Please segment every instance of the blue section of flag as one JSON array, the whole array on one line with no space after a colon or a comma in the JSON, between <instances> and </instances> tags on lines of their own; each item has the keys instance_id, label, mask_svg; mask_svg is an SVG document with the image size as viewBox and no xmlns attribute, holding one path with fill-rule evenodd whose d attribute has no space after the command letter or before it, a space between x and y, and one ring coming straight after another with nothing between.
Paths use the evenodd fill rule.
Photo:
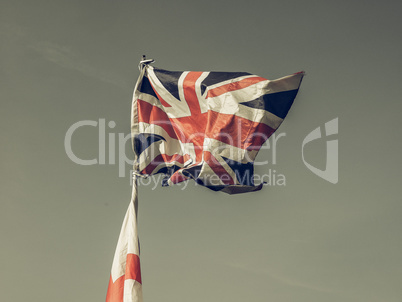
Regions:
<instances>
[{"instance_id":1,"label":"blue section of flag","mask_svg":"<svg viewBox=\"0 0 402 302\"><path fill-rule=\"evenodd\" d=\"M155 68L154 70L155 74L161 82L164 87L178 100L180 101L178 86L178 83L179 79L183 72L171 71L169 71L161 69L157 69Z\"/></svg>"},{"instance_id":2,"label":"blue section of flag","mask_svg":"<svg viewBox=\"0 0 402 302\"><path fill-rule=\"evenodd\" d=\"M240 185L254 186L253 178L254 172L254 167L252 162L249 162L244 164L230 159L222 156L222 158L229 166L235 173L236 177Z\"/></svg>"},{"instance_id":3,"label":"blue section of flag","mask_svg":"<svg viewBox=\"0 0 402 302\"><path fill-rule=\"evenodd\" d=\"M142 80L141 86L139 90L140 92L148 94L156 98L157 98L157 96L154 91L150 83L148 78L145 75Z\"/></svg>"},{"instance_id":4,"label":"blue section of flag","mask_svg":"<svg viewBox=\"0 0 402 302\"><path fill-rule=\"evenodd\" d=\"M134 139L134 151L137 155L138 156L150 146L154 143L161 140L167 141L162 136L155 134L147 134L141 133L136 135L133 139Z\"/></svg>"},{"instance_id":5,"label":"blue section of flag","mask_svg":"<svg viewBox=\"0 0 402 302\"><path fill-rule=\"evenodd\" d=\"M298 92L298 88L294 90L286 91L268 94L266 94L254 100L247 102L240 103L240 104L256 109L262 109L272 113L277 116L283 119L285 118Z\"/></svg>"},{"instance_id":6,"label":"blue section of flag","mask_svg":"<svg viewBox=\"0 0 402 302\"><path fill-rule=\"evenodd\" d=\"M214 85L228 80L232 80L239 77L250 75L250 73L244 72L218 72L214 71L216 72L210 72L206 78L202 81L201 88L201 94L204 94L205 91L208 86Z\"/></svg>"}]
</instances>

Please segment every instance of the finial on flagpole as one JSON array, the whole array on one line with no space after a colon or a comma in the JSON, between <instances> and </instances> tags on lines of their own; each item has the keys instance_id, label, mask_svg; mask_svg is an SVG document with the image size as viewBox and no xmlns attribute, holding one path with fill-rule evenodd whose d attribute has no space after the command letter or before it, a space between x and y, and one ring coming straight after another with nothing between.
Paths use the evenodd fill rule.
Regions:
<instances>
[{"instance_id":1,"label":"finial on flagpole","mask_svg":"<svg viewBox=\"0 0 402 302\"><path fill-rule=\"evenodd\" d=\"M139 64L139 66L138 66L140 70L147 65L151 63L152 63L156 62L152 59L146 59L146 55L142 55L142 59Z\"/></svg>"}]
</instances>

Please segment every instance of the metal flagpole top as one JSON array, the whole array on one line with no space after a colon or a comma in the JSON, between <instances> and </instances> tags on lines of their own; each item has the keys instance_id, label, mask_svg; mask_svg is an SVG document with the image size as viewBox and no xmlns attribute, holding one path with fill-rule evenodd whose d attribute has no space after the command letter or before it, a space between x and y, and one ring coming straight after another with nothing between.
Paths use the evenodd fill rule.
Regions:
<instances>
[{"instance_id":1,"label":"metal flagpole top","mask_svg":"<svg viewBox=\"0 0 402 302\"><path fill-rule=\"evenodd\" d=\"M139 67L140 70L146 65L156 62L155 61L154 59L146 59L146 55L143 55L138 67Z\"/></svg>"}]
</instances>

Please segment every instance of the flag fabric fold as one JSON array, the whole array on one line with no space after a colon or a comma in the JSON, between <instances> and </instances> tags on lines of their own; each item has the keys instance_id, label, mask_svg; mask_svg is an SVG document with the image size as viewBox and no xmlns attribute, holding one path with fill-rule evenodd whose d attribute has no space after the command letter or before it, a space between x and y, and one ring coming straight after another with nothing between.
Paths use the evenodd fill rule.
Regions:
<instances>
[{"instance_id":1,"label":"flag fabric fold","mask_svg":"<svg viewBox=\"0 0 402 302\"><path fill-rule=\"evenodd\" d=\"M161 173L166 175L162 185L167 186L191 179L215 191L220 191L232 194L260 190L263 184L255 185L253 181L253 163L261 146L278 128L287 114L298 92L304 73L300 72L273 81L244 72L205 72L169 71L145 65L138 80L134 93L132 107L132 126L133 146L136 157L134 167L137 174L150 175Z\"/></svg>"},{"instance_id":2,"label":"flag fabric fold","mask_svg":"<svg viewBox=\"0 0 402 302\"><path fill-rule=\"evenodd\" d=\"M110 279L106 297L106 302L143 302L142 291L142 285L140 264L139 251L139 243L137 229L137 217L138 201L137 182L135 178L133 182L132 197L125 216L116 249L112 266Z\"/></svg>"}]
</instances>

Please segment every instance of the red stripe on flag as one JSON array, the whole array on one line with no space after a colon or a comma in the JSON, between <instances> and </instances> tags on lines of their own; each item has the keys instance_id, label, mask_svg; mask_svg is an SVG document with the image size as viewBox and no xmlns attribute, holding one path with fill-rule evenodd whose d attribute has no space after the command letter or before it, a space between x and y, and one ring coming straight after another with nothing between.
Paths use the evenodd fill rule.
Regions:
<instances>
[{"instance_id":1,"label":"red stripe on flag","mask_svg":"<svg viewBox=\"0 0 402 302\"><path fill-rule=\"evenodd\" d=\"M179 173L179 171L175 172L170 178L170 180L171 180L173 184L175 184L188 180L188 178L183 175Z\"/></svg>"},{"instance_id":2,"label":"red stripe on flag","mask_svg":"<svg viewBox=\"0 0 402 302\"><path fill-rule=\"evenodd\" d=\"M110 278L106 297L106 302L123 302L124 288L124 284L125 276L123 275L114 282L113 283L112 276L110 276Z\"/></svg>"},{"instance_id":3,"label":"red stripe on flag","mask_svg":"<svg viewBox=\"0 0 402 302\"><path fill-rule=\"evenodd\" d=\"M195 90L195 84L197 80L202 74L202 72L189 72L185 78L183 82L183 85L184 97L189 107L191 114L193 118L202 113L201 112L199 101Z\"/></svg>"},{"instance_id":4,"label":"red stripe on flag","mask_svg":"<svg viewBox=\"0 0 402 302\"><path fill-rule=\"evenodd\" d=\"M125 275L125 279L132 279L142 284L141 276L140 261L139 256L135 254L127 254L126 269Z\"/></svg>"},{"instance_id":5,"label":"red stripe on flag","mask_svg":"<svg viewBox=\"0 0 402 302\"><path fill-rule=\"evenodd\" d=\"M163 128L168 134L171 138L177 138L173 127L167 115L164 111L159 108L139 99L137 100L138 116L138 121L147 123L157 125Z\"/></svg>"},{"instance_id":6,"label":"red stripe on flag","mask_svg":"<svg viewBox=\"0 0 402 302\"><path fill-rule=\"evenodd\" d=\"M155 168L159 165L163 163L166 163L177 162L182 164L191 158L190 157L187 153L183 156L182 156L178 154L170 155L164 154L160 154L154 158L151 162L142 172L144 172L147 174L152 174Z\"/></svg>"},{"instance_id":7,"label":"red stripe on flag","mask_svg":"<svg viewBox=\"0 0 402 302\"><path fill-rule=\"evenodd\" d=\"M219 178L225 185L230 185L234 184L234 181L230 175L226 170L219 162L210 152L206 151L204 153L204 159L210 167ZM210 181L210 185L219 185L218 183L214 183L214 181L212 177L209 181Z\"/></svg>"},{"instance_id":8,"label":"red stripe on flag","mask_svg":"<svg viewBox=\"0 0 402 302\"><path fill-rule=\"evenodd\" d=\"M263 123L256 123L254 124L258 124L255 128L253 134L247 138L244 145L247 150L259 150L264 143L264 142L277 130L270 127Z\"/></svg>"},{"instance_id":9,"label":"red stripe on flag","mask_svg":"<svg viewBox=\"0 0 402 302\"><path fill-rule=\"evenodd\" d=\"M261 145L274 133L275 129L274 129L263 123L254 122L245 118L244 118L230 114L225 114L210 110L208 113L208 120L216 122L208 123L208 127L205 133L208 137L222 142L239 148L251 150Z\"/></svg>"},{"instance_id":10,"label":"red stripe on flag","mask_svg":"<svg viewBox=\"0 0 402 302\"><path fill-rule=\"evenodd\" d=\"M207 97L205 98L209 98L218 96L223 94L227 92L233 91L245 88L262 81L267 81L267 79L260 77L251 77L240 81L236 82L229 83L210 90L208 90Z\"/></svg>"},{"instance_id":11,"label":"red stripe on flag","mask_svg":"<svg viewBox=\"0 0 402 302\"><path fill-rule=\"evenodd\" d=\"M106 302L123 302L124 288L124 280L132 279L142 284L141 276L140 261L139 256L135 254L127 254L126 263L126 268L125 275L120 276L114 283L111 275L110 278L106 298Z\"/></svg>"}]
</instances>

